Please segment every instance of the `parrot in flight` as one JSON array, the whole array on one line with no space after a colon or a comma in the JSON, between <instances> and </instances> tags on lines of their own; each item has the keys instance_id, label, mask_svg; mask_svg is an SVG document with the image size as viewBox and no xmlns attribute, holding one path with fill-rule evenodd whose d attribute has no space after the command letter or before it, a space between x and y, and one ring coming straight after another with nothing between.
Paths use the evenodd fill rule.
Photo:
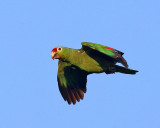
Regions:
<instances>
[{"instance_id":1,"label":"parrot in flight","mask_svg":"<svg viewBox=\"0 0 160 128\"><path fill-rule=\"evenodd\" d=\"M87 74L88 75L94 73L101 73L112 74L117 72L127 74L136 74L137 70L129 69L126 61L122 56L124 53L113 48L106 46L94 43L88 42L82 42L82 48L80 49L75 49L64 47L56 47L52 49L51 55L52 59L59 59L58 66L58 71L57 78L59 90L64 100L68 102L68 104L72 104L70 103L76 104L76 100L78 102L84 98L84 93L86 93ZM121 63L123 66L116 65L117 62Z\"/></svg>"}]
</instances>

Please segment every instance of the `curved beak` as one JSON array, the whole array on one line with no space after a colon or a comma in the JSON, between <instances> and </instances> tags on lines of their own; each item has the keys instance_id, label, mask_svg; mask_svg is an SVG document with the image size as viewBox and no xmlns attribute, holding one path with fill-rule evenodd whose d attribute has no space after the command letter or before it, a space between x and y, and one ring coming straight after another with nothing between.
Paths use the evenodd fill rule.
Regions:
<instances>
[{"instance_id":1,"label":"curved beak","mask_svg":"<svg viewBox=\"0 0 160 128\"><path fill-rule=\"evenodd\" d=\"M51 56L54 61L56 54L55 52L51 52Z\"/></svg>"}]
</instances>

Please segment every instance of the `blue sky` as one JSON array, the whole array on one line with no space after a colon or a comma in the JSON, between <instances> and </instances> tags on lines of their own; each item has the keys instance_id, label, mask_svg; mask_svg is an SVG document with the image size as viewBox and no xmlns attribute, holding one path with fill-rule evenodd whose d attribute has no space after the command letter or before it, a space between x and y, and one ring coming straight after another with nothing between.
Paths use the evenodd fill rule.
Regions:
<instances>
[{"instance_id":1,"label":"blue sky","mask_svg":"<svg viewBox=\"0 0 160 128\"><path fill-rule=\"evenodd\" d=\"M159 99L160 95L159 72L159 64L160 28L160 2L157 0L116 0L109 1L105 0L44 0L29 0L25 1L19 0L6 0L0 2L0 80L0 128L77 128L88 127L99 128L160 128L160 106ZM84 100L74 106L64 102L59 92L57 82L57 76L58 60L53 61L50 56L51 50L56 46L64 46L74 48L81 48L81 41L86 41L93 42L109 46L124 52L124 58L128 61L129 67L140 71L137 75L127 75L118 73L113 75L99 74L95 74L88 76L87 91Z\"/></svg>"}]
</instances>

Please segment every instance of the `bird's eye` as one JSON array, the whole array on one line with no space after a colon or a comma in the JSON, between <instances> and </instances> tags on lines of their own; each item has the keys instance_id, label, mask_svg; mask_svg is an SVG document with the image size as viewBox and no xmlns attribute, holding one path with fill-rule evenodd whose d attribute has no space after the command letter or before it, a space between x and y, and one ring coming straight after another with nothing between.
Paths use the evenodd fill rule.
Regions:
<instances>
[{"instance_id":1,"label":"bird's eye","mask_svg":"<svg viewBox=\"0 0 160 128\"><path fill-rule=\"evenodd\" d=\"M58 51L62 51L62 48L58 48Z\"/></svg>"}]
</instances>

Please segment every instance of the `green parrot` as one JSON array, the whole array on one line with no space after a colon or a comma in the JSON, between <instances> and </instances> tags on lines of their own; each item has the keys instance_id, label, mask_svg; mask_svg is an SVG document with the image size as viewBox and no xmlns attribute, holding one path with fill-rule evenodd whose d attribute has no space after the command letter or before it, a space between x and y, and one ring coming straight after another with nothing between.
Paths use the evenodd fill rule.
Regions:
<instances>
[{"instance_id":1,"label":"green parrot","mask_svg":"<svg viewBox=\"0 0 160 128\"><path fill-rule=\"evenodd\" d=\"M113 48L98 44L89 42L82 42L82 48L80 49L75 49L64 47L57 47L52 50L51 55L52 59L59 59L58 66L58 73L57 78L59 90L64 100L68 102L68 104L72 104L70 103L76 104L76 101L80 102L79 101L84 98L84 93L86 93L87 74L88 75L94 73L101 73L105 72L107 74L111 74L117 72L123 73L126 74L136 74L137 70L129 69L126 61L122 56L124 53ZM124 67L116 65L117 61L118 62L125 66Z\"/></svg>"}]
</instances>

